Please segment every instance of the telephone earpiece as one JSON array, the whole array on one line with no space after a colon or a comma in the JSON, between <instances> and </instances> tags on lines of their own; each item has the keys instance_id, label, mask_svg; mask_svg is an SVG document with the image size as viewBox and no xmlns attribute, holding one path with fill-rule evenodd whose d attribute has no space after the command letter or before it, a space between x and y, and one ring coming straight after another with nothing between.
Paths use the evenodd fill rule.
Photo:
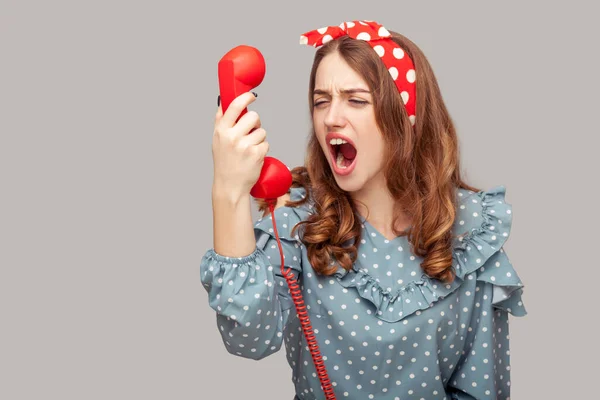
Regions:
<instances>
[{"instance_id":1,"label":"telephone earpiece","mask_svg":"<svg viewBox=\"0 0 600 400\"><path fill-rule=\"evenodd\" d=\"M225 54L218 63L219 86L223 113L227 110L230 104L236 97L257 87L264 79L266 68L264 57L257 48L245 45L239 45ZM268 200L275 200L287 193L292 183L292 174L285 164L272 157L266 156L259 178L250 193L253 197ZM238 120L247 112L247 108L240 113Z\"/></svg>"}]
</instances>

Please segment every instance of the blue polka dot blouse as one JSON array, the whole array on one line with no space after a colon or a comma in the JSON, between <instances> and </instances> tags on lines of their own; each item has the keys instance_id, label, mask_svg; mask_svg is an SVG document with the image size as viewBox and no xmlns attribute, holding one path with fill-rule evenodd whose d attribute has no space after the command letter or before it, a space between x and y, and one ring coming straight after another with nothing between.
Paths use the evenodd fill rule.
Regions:
<instances>
[{"instance_id":1,"label":"blue polka dot blouse","mask_svg":"<svg viewBox=\"0 0 600 400\"><path fill-rule=\"evenodd\" d=\"M396 400L401 399L508 399L510 395L509 313L521 317L527 314L521 298L524 287L502 246L508 239L512 222L511 205L505 202L505 186L497 186L488 191L475 192L463 189L457 191L459 206L453 229L458 236L454 242L453 263L457 276L453 284L444 284L423 274L420 265L423 259L412 254L407 236L388 240L364 219L357 261L350 272L340 266L333 276L316 275L308 260L306 249L296 234L293 238L290 231L300 221L306 219L313 209L311 201L299 207L280 207L275 210L277 229L284 252L285 263L298 279L311 322L336 398ZM216 313L217 326L228 352L238 356L259 360L279 350L283 342L298 400L326 399L323 391L286 282L280 271L280 255L271 220L269 215L255 222L257 248L253 253L239 258L222 256L210 248L201 260L200 279L208 294L209 305ZM291 199L297 200L307 195L303 188L291 188Z\"/></svg>"}]
</instances>

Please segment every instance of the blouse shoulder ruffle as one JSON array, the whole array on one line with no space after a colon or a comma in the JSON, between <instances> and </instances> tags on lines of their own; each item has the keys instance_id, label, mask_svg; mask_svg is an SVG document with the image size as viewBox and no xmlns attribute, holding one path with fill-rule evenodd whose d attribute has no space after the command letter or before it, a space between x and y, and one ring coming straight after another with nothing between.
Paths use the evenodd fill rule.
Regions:
<instances>
[{"instance_id":1,"label":"blouse shoulder ruffle","mask_svg":"<svg viewBox=\"0 0 600 400\"><path fill-rule=\"evenodd\" d=\"M296 207L285 206L276 208L274 211L276 221L277 233L280 239L284 239L301 243L298 233L298 229L292 236L292 229L300 222L306 219L313 211L312 198L305 203ZM266 233L275 238L275 232L273 227L272 217L270 213L257 220L254 225L254 229L259 233L261 231ZM306 190L300 187L298 188L292 187L290 190L290 200L297 201L306 197Z\"/></svg>"},{"instance_id":2,"label":"blouse shoulder ruffle","mask_svg":"<svg viewBox=\"0 0 600 400\"><path fill-rule=\"evenodd\" d=\"M527 314L521 299L523 285L502 247L509 237L512 220L512 206L505 202L505 187L501 185L486 191L475 192L461 189L457 192L459 206L454 226L455 237L453 245L453 263L456 273L456 278L451 284L445 284L423 273L419 279L410 282L390 292L379 284L376 279L354 265L353 270L347 271L340 265L334 275L339 283L346 288L355 288L360 296L374 305L376 309L376 316L384 321L396 322L418 311L431 307L438 301L458 289L466 279L489 282L494 286L493 303L495 307L505 310L516 316L523 316Z\"/></svg>"}]
</instances>

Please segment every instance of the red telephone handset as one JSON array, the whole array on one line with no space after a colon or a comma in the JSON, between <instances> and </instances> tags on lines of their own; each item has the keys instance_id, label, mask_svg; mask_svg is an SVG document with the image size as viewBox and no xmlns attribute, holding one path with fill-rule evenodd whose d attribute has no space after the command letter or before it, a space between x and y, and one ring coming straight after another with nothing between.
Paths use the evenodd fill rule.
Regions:
<instances>
[{"instance_id":1,"label":"red telephone handset","mask_svg":"<svg viewBox=\"0 0 600 400\"><path fill-rule=\"evenodd\" d=\"M250 46L241 45L234 48L224 55L219 62L218 67L219 86L223 113L227 110L231 102L238 96L260 85L265 75L266 66L264 58L258 49ZM250 193L253 197L268 200L275 200L287 193L292 183L292 176L290 170L280 161L272 157L266 156L259 178ZM246 113L248 109L244 109L240 114L238 120Z\"/></svg>"},{"instance_id":2,"label":"red telephone handset","mask_svg":"<svg viewBox=\"0 0 600 400\"><path fill-rule=\"evenodd\" d=\"M296 280L291 268L284 269L283 250L279 238L275 219L274 208L277 198L284 195L292 185L292 176L290 170L277 159L270 157L265 157L260 176L250 193L253 197L264 199L268 201L273 223L273 227L279 248L281 264L281 271L288 284L293 301L324 392L327 400L335 400L335 395L318 347L303 300L301 290ZM232 101L238 96L253 89L261 83L265 75L265 60L259 50L251 46L241 45L234 48L224 55L219 62L218 67L219 84L222 108L224 113ZM243 109L238 120L246 113L248 109Z\"/></svg>"}]
</instances>

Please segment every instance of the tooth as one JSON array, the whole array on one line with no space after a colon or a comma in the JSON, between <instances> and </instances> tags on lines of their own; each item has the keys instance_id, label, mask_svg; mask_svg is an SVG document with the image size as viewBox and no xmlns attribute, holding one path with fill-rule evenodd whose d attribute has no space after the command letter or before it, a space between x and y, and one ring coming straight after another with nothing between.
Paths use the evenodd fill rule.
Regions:
<instances>
[{"instance_id":1,"label":"tooth","mask_svg":"<svg viewBox=\"0 0 600 400\"><path fill-rule=\"evenodd\" d=\"M348 167L342 165L344 158L340 151L337 156L336 163L338 167L344 169Z\"/></svg>"},{"instance_id":2,"label":"tooth","mask_svg":"<svg viewBox=\"0 0 600 400\"><path fill-rule=\"evenodd\" d=\"M344 144L342 143L347 143L349 142L345 140L340 138L335 138L330 140L330 144L335 145Z\"/></svg>"}]
</instances>

